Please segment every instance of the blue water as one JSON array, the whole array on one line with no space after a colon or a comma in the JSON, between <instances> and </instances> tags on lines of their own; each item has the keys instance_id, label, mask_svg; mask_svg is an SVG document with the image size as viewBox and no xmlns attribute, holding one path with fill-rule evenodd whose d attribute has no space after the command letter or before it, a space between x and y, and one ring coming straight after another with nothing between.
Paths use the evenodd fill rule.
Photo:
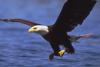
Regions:
<instances>
[{"instance_id":1,"label":"blue water","mask_svg":"<svg viewBox=\"0 0 100 67\"><path fill-rule=\"evenodd\" d=\"M51 61L47 60L49 55L52 51L51 47L47 41L46 41L40 36L36 34L32 33L28 33L27 31L29 28L28 26L18 23L6 23L0 22L0 67L100 67L100 38L90 39L83 39L79 40L79 43L73 43L74 48L76 49L76 53L72 55L66 53L62 58L58 57L55 57L55 59ZM59 15L61 8L66 0L0 0L0 18L20 18L29 20L37 22L45 25L52 24L56 21L58 15ZM100 4L99 0L98 1L90 15L87 18L84 22L83 25L79 26L70 33L69 34L77 35L82 34L88 33L92 33L96 35L99 35L100 33Z\"/></svg>"}]
</instances>

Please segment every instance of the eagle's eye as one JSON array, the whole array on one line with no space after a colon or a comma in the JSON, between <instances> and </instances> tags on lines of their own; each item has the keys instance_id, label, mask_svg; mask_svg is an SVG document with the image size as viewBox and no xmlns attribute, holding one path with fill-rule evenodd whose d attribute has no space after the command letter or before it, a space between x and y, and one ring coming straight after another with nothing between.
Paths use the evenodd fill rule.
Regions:
<instances>
[{"instance_id":1,"label":"eagle's eye","mask_svg":"<svg viewBox=\"0 0 100 67\"><path fill-rule=\"evenodd\" d=\"M32 29L38 29L36 27Z\"/></svg>"}]
</instances>

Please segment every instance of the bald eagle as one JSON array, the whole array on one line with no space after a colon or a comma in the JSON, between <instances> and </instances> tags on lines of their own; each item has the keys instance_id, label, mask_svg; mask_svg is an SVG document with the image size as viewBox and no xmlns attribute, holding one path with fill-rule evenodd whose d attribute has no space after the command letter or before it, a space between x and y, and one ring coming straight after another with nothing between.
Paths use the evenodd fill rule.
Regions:
<instances>
[{"instance_id":1,"label":"bald eagle","mask_svg":"<svg viewBox=\"0 0 100 67\"><path fill-rule=\"evenodd\" d=\"M54 56L60 56L60 57L64 55L65 52L72 54L75 53L74 46L73 48L72 43L70 39L71 37L66 33L72 31L77 25L82 24L84 20L89 14L96 2L96 0L69 0L66 2L65 3L59 15L59 16L56 21L55 24L46 26L47 25L44 25L33 22L21 19L0 19L0 21L9 22L19 22L27 25L31 27L28 31L29 32L34 32L39 34L50 43L53 50L53 54L52 52L49 56L49 59L53 59ZM60 45L64 46L64 50L61 50L59 46Z\"/></svg>"}]
</instances>

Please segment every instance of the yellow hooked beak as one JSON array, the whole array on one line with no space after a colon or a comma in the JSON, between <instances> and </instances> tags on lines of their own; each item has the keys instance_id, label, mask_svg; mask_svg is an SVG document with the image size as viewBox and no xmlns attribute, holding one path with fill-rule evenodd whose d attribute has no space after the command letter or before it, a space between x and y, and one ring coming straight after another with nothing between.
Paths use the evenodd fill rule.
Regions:
<instances>
[{"instance_id":1,"label":"yellow hooked beak","mask_svg":"<svg viewBox=\"0 0 100 67\"><path fill-rule=\"evenodd\" d=\"M30 32L35 32L36 30L31 28L27 31L29 32L32 33Z\"/></svg>"}]
</instances>

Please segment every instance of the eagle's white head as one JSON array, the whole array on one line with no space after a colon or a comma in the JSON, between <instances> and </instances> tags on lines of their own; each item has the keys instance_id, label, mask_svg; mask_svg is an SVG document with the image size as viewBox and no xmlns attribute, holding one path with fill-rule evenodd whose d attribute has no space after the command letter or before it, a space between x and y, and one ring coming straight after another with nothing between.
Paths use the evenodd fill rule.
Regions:
<instances>
[{"instance_id":1,"label":"eagle's white head","mask_svg":"<svg viewBox=\"0 0 100 67\"><path fill-rule=\"evenodd\" d=\"M28 30L28 32L32 32L37 33L41 35L44 35L48 33L49 31L48 26L41 25L37 25L32 27Z\"/></svg>"}]
</instances>

